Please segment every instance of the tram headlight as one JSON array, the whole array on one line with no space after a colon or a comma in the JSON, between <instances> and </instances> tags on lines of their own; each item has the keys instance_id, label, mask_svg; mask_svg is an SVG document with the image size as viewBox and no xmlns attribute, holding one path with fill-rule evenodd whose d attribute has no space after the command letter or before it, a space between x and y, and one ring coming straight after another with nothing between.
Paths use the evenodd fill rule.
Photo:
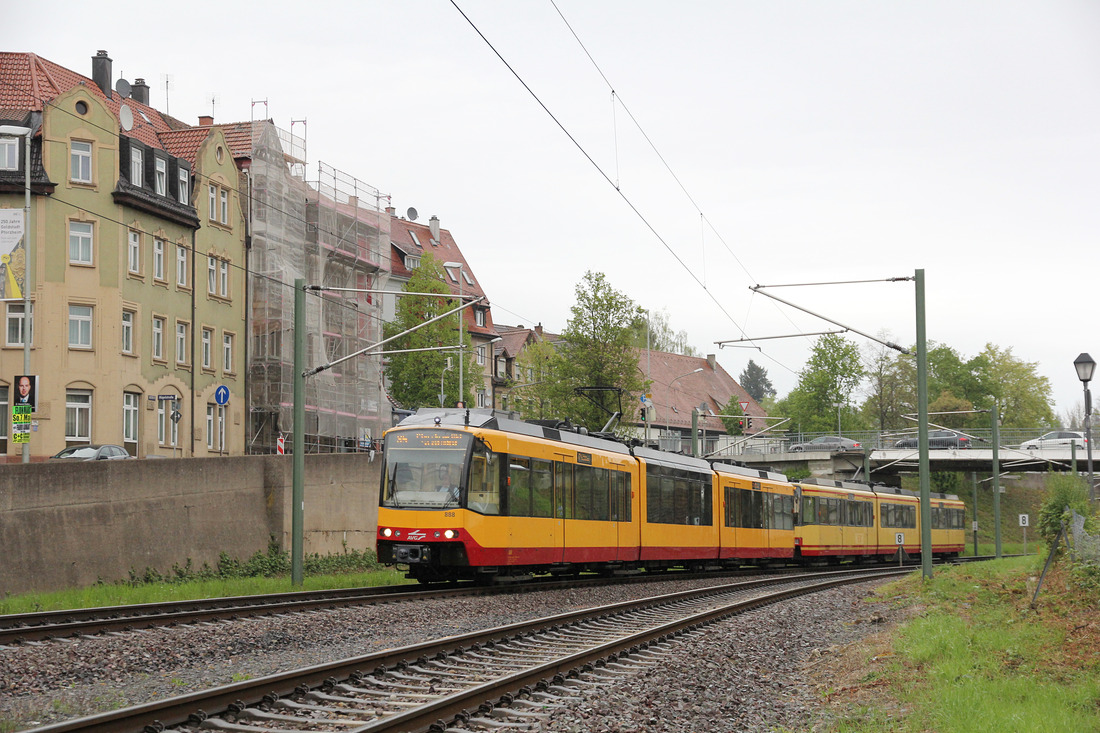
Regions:
<instances>
[{"instance_id":1,"label":"tram headlight","mask_svg":"<svg viewBox=\"0 0 1100 733\"><path fill-rule=\"evenodd\" d=\"M382 529L382 535L387 538L392 536L393 532L392 529L387 527Z\"/></svg>"},{"instance_id":2,"label":"tram headlight","mask_svg":"<svg viewBox=\"0 0 1100 733\"><path fill-rule=\"evenodd\" d=\"M444 537L447 539L453 539L458 536L458 530L449 529L444 531Z\"/></svg>"}]
</instances>

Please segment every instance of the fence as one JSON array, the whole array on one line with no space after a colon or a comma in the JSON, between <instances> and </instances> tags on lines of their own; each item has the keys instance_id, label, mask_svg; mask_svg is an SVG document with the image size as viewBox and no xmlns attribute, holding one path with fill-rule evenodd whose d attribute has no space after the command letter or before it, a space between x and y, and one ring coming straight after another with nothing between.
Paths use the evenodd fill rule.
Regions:
<instances>
[{"instance_id":1,"label":"fence","mask_svg":"<svg viewBox=\"0 0 1100 733\"><path fill-rule=\"evenodd\" d=\"M829 435L839 435L857 442L862 446L877 450L892 448L897 441L906 437L917 436L916 427L908 431L857 431L800 433L795 431L775 434L765 433L758 437L720 435L713 438L714 442L712 449L723 448L722 455L731 455L743 453L775 453L786 452L792 444L808 442L818 437ZM1017 447L1025 441L1037 438L1046 433L1046 429L1001 429L999 433L1001 449ZM992 428L966 430L965 434L972 437L971 445L975 448L992 448ZM713 436L708 435L708 444Z\"/></svg>"},{"instance_id":2,"label":"fence","mask_svg":"<svg viewBox=\"0 0 1100 733\"><path fill-rule=\"evenodd\" d=\"M1072 512L1071 528L1072 546L1076 561L1094 564L1100 564L1100 537L1089 534L1085 529L1085 518L1075 512Z\"/></svg>"}]
</instances>

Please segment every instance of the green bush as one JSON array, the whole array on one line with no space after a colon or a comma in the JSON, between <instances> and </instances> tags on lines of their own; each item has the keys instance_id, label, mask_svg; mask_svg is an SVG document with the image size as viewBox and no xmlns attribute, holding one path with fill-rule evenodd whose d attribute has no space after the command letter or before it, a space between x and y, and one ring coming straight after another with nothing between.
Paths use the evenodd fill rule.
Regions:
<instances>
[{"instance_id":1,"label":"green bush","mask_svg":"<svg viewBox=\"0 0 1100 733\"><path fill-rule=\"evenodd\" d=\"M1051 549L1061 529L1062 523L1066 518L1064 514L1067 506L1085 517L1090 515L1088 492L1085 480L1079 476L1071 474L1058 474L1050 473L1046 483L1046 495L1039 514L1039 531L1042 538Z\"/></svg>"}]
</instances>

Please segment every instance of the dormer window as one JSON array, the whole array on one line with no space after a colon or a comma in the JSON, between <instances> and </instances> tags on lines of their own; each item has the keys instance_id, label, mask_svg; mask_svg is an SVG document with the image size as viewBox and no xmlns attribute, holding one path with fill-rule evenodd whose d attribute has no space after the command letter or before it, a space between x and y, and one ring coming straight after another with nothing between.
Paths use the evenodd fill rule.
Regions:
<instances>
[{"instance_id":1,"label":"dormer window","mask_svg":"<svg viewBox=\"0 0 1100 733\"><path fill-rule=\"evenodd\" d=\"M167 160L159 157L155 158L155 192L159 195L163 196L167 195L168 176L167 167Z\"/></svg>"},{"instance_id":2,"label":"dormer window","mask_svg":"<svg viewBox=\"0 0 1100 733\"><path fill-rule=\"evenodd\" d=\"M474 282L464 268L462 271L463 277L465 281L468 286L473 286Z\"/></svg>"},{"instance_id":3,"label":"dormer window","mask_svg":"<svg viewBox=\"0 0 1100 733\"><path fill-rule=\"evenodd\" d=\"M181 165L178 172L179 178L178 199L181 204L189 205L190 181L190 175L188 170Z\"/></svg>"},{"instance_id":4,"label":"dormer window","mask_svg":"<svg viewBox=\"0 0 1100 733\"><path fill-rule=\"evenodd\" d=\"M7 138L0 138L0 170L13 171L18 170L19 166L19 139L9 137Z\"/></svg>"},{"instance_id":5,"label":"dormer window","mask_svg":"<svg viewBox=\"0 0 1100 733\"><path fill-rule=\"evenodd\" d=\"M131 147L131 160L130 183L134 186L139 187L143 187L143 150L138 147Z\"/></svg>"},{"instance_id":6,"label":"dormer window","mask_svg":"<svg viewBox=\"0 0 1100 733\"><path fill-rule=\"evenodd\" d=\"M415 232L411 230L407 230L412 240L418 247L422 247L422 246Z\"/></svg>"},{"instance_id":7,"label":"dormer window","mask_svg":"<svg viewBox=\"0 0 1100 733\"><path fill-rule=\"evenodd\" d=\"M420 258L416 256L406 255L406 262L405 262L407 269L412 270L417 269L420 265Z\"/></svg>"},{"instance_id":8,"label":"dormer window","mask_svg":"<svg viewBox=\"0 0 1100 733\"><path fill-rule=\"evenodd\" d=\"M486 315L484 309L475 309L475 322L477 326L484 327L486 324Z\"/></svg>"}]
</instances>

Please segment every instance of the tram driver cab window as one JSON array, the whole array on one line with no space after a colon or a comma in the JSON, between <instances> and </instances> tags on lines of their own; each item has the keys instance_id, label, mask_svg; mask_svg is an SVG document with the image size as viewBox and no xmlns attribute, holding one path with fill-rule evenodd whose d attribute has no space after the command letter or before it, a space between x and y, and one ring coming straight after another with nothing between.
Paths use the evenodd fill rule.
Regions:
<instances>
[{"instance_id":1,"label":"tram driver cab window","mask_svg":"<svg viewBox=\"0 0 1100 733\"><path fill-rule=\"evenodd\" d=\"M455 503L459 502L460 482L460 467L457 465L445 464L440 464L437 470L436 491L446 493L449 499Z\"/></svg>"}]
</instances>

